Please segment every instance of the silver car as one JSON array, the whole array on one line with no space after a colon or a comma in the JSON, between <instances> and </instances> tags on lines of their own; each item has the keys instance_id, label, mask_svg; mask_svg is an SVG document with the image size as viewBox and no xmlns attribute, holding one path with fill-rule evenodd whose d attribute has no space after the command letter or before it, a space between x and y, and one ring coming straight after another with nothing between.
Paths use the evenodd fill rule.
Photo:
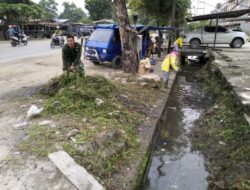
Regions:
<instances>
[{"instance_id":1,"label":"silver car","mask_svg":"<svg viewBox=\"0 0 250 190\"><path fill-rule=\"evenodd\" d=\"M188 44L192 48L198 48L200 45L205 44L213 44L214 42L216 27L214 26L207 26L203 28L195 30L195 31L184 34L184 36L183 43L187 45ZM239 31L235 31L225 28L221 26L218 26L217 31L216 44L228 44L233 48L240 48L245 44L248 42L248 37L246 33Z\"/></svg>"}]
</instances>

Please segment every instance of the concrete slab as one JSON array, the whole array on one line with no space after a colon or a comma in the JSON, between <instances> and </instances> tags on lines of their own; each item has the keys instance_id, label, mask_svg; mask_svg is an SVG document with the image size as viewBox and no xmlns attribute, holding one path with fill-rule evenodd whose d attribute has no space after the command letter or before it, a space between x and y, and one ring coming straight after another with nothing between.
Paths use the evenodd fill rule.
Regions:
<instances>
[{"instance_id":1,"label":"concrete slab","mask_svg":"<svg viewBox=\"0 0 250 190\"><path fill-rule=\"evenodd\" d=\"M77 164L76 163L67 153L63 151L59 151L51 154L50 153L48 157L73 185L79 190L104 190L104 189L94 177L87 172L87 170Z\"/></svg>"},{"instance_id":2,"label":"concrete slab","mask_svg":"<svg viewBox=\"0 0 250 190\"><path fill-rule=\"evenodd\" d=\"M222 48L222 52L213 51L215 58L214 64L218 67L221 72L232 87L233 88L235 93L238 97L243 106L246 108L246 112L250 113L250 59L250 43L247 44L240 49L226 48Z\"/></svg>"}]
</instances>

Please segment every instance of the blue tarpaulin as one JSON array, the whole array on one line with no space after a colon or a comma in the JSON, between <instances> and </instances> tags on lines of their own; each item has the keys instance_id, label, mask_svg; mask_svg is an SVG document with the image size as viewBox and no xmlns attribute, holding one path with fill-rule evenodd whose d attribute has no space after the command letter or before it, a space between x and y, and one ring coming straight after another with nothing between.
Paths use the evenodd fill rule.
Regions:
<instances>
[{"instance_id":1,"label":"blue tarpaulin","mask_svg":"<svg viewBox=\"0 0 250 190\"><path fill-rule=\"evenodd\" d=\"M178 28L172 27L163 27L153 26L138 25L136 26L136 30L138 30L138 31L143 29L144 27L147 30L169 30L173 31L178 30ZM99 28L106 29L118 29L119 27L118 25L114 24L99 24L94 27L95 29Z\"/></svg>"}]
</instances>

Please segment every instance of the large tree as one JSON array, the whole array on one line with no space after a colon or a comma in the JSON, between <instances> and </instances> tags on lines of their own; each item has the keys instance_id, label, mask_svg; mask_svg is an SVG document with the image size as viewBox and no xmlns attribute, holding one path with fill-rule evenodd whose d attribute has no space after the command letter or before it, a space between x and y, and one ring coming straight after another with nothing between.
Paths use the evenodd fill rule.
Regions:
<instances>
[{"instance_id":1,"label":"large tree","mask_svg":"<svg viewBox=\"0 0 250 190\"><path fill-rule=\"evenodd\" d=\"M126 4L126 0L112 0L116 15L117 21L119 25L120 39L121 37L122 53L123 69L125 72L129 72L136 73L138 68L138 64L136 48L135 41L136 43L136 31L133 30L130 26L128 14Z\"/></svg>"},{"instance_id":2,"label":"large tree","mask_svg":"<svg viewBox=\"0 0 250 190\"><path fill-rule=\"evenodd\" d=\"M191 1L189 0L140 0L142 1L134 0L129 0L129 4L133 11L138 12L142 12L156 21L156 24L163 25L173 25L178 26L184 23L185 21L185 17L191 5ZM173 12L173 8L175 9Z\"/></svg>"},{"instance_id":3,"label":"large tree","mask_svg":"<svg viewBox=\"0 0 250 190\"><path fill-rule=\"evenodd\" d=\"M111 0L85 0L85 7L88 11L91 19L93 20L110 19L111 19L113 15L112 16L113 11L112 9L112 5L110 1Z\"/></svg>"},{"instance_id":4,"label":"large tree","mask_svg":"<svg viewBox=\"0 0 250 190\"><path fill-rule=\"evenodd\" d=\"M64 2L63 5L64 6L64 10L60 16L60 18L66 19L70 19L73 22L77 22L81 21L85 16L86 18L86 15L82 9L77 7L74 3L72 3Z\"/></svg>"},{"instance_id":5,"label":"large tree","mask_svg":"<svg viewBox=\"0 0 250 190\"><path fill-rule=\"evenodd\" d=\"M58 14L57 11L58 13L57 5L58 7L58 2L57 4L55 0L40 0L39 5L41 6L45 13L45 17L48 19L52 19L57 18Z\"/></svg>"}]
</instances>

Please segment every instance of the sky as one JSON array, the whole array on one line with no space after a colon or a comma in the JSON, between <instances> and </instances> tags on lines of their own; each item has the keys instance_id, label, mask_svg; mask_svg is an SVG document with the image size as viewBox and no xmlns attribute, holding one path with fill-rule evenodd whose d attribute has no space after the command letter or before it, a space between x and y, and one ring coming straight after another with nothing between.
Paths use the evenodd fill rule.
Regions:
<instances>
[{"instance_id":1,"label":"sky","mask_svg":"<svg viewBox=\"0 0 250 190\"><path fill-rule=\"evenodd\" d=\"M63 10L63 5L62 7L63 2L74 2L77 6L78 7L79 7L85 10L85 7L84 0L55 0L58 4L59 5L58 8L59 12L62 12ZM37 3L41 0L31 0Z\"/></svg>"},{"instance_id":2,"label":"sky","mask_svg":"<svg viewBox=\"0 0 250 190\"><path fill-rule=\"evenodd\" d=\"M192 12L194 15L198 15L203 14L203 12L203 10L206 15L207 14L214 10L216 4L221 2L222 3L226 1L224 0L191 0L192 2ZM56 0L56 1L59 5L58 9L60 13L61 12L63 11L62 3L65 2L73 2L79 7L83 8L85 11L86 13L84 2L84 0ZM205 2L205 9L204 10L200 9L199 8L204 8L204 3L200 3L203 2ZM37 3L41 0L32 0ZM198 9L197 8L198 6Z\"/></svg>"},{"instance_id":3,"label":"sky","mask_svg":"<svg viewBox=\"0 0 250 190\"><path fill-rule=\"evenodd\" d=\"M226 1L227 0L191 0L192 2L192 11L193 15L199 15L203 14L203 10L205 14L208 14L215 9L217 3L222 3ZM204 7L204 3L201 2L205 2L205 9L203 9ZM197 8L198 6L198 10Z\"/></svg>"}]
</instances>

